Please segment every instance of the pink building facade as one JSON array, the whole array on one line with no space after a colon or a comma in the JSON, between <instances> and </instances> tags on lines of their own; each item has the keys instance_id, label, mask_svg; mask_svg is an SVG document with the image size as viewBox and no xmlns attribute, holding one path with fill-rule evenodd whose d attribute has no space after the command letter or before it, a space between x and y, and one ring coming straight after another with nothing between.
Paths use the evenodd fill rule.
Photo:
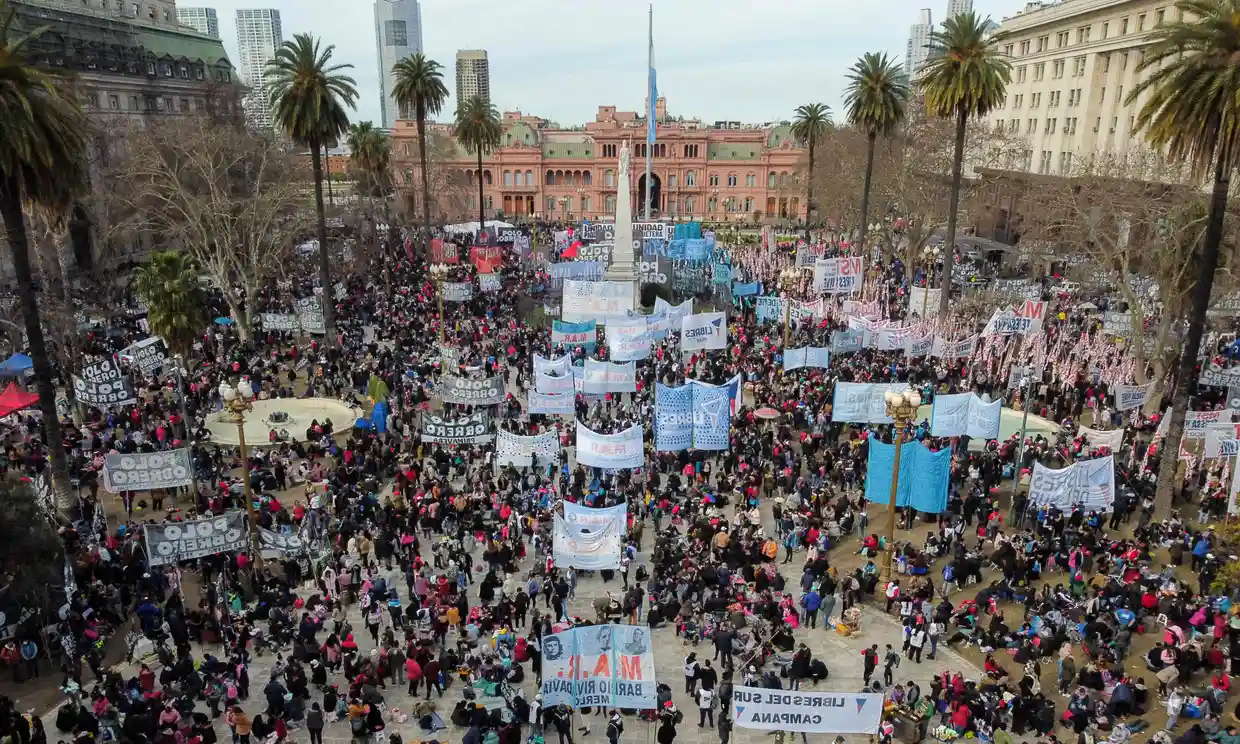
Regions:
<instances>
[{"instance_id":1,"label":"pink building facade","mask_svg":"<svg viewBox=\"0 0 1240 744\"><path fill-rule=\"evenodd\" d=\"M626 140L632 150L630 182L634 207L640 216L645 198L646 123L638 114L602 105L594 121L570 130L552 128L546 121L517 112L504 112L501 145L485 157L480 175L476 158L457 144L454 157L439 166L449 168L453 183L462 186L457 210L463 213L443 215L449 219L477 217L477 178L482 177L487 216L527 217L567 220L611 218L615 215L618 154ZM672 121L667 118L662 98L655 109L659 122L652 156L652 217L725 222L767 222L806 219L803 177L805 152L791 135L789 124L741 128L737 124L709 126L697 121ZM394 170L398 182L418 178L416 124L402 119L392 131Z\"/></svg>"}]
</instances>

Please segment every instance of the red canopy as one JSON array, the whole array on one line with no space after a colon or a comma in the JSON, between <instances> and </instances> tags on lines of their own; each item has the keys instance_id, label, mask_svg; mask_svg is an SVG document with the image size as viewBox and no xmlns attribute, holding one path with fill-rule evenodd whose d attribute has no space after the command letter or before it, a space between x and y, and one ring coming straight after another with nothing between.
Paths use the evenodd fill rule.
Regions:
<instances>
[{"instance_id":1,"label":"red canopy","mask_svg":"<svg viewBox=\"0 0 1240 744\"><path fill-rule=\"evenodd\" d=\"M39 401L39 394L22 390L14 383L10 383L0 396L0 417L6 416L34 405Z\"/></svg>"}]
</instances>

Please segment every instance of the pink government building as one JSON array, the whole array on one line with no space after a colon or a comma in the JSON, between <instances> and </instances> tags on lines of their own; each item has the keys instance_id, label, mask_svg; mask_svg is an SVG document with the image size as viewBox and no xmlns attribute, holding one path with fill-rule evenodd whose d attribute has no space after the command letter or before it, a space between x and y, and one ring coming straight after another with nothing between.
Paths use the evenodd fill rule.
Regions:
<instances>
[{"instance_id":1,"label":"pink government building","mask_svg":"<svg viewBox=\"0 0 1240 744\"><path fill-rule=\"evenodd\" d=\"M657 131L652 160L652 214L663 218L745 222L776 222L805 220L806 208L802 178L805 153L785 123L746 127L736 122L705 123L667 117L664 98L656 102ZM600 105L595 121L578 128L559 129L546 120L516 111L504 113L501 146L484 157L482 172L487 217L502 213L506 217L530 216L561 220L606 219L615 214L618 154L623 142L630 142L632 201L640 216L645 192L646 122L637 113ZM440 217L450 219L477 217L477 157L456 144L454 156L430 167L445 169L457 195L452 201L439 199ZM391 132L394 172L398 181L418 188L416 122L401 120ZM450 125L428 125L428 129L450 136Z\"/></svg>"}]
</instances>

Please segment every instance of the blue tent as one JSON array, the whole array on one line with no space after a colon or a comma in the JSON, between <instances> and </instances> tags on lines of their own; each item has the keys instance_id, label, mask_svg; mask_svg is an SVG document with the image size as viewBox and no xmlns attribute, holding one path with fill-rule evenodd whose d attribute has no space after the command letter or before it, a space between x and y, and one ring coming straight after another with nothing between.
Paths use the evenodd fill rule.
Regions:
<instances>
[{"instance_id":1,"label":"blue tent","mask_svg":"<svg viewBox=\"0 0 1240 744\"><path fill-rule=\"evenodd\" d=\"M20 377L28 370L33 368L33 362L31 358L23 354L16 353L0 364L0 377Z\"/></svg>"}]
</instances>

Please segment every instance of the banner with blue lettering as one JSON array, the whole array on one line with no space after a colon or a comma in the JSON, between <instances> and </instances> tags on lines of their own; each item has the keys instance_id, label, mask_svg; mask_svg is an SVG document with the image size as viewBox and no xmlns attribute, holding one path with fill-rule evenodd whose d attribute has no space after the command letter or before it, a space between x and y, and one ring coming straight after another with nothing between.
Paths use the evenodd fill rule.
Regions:
<instances>
[{"instance_id":1,"label":"banner with blue lettering","mask_svg":"<svg viewBox=\"0 0 1240 744\"><path fill-rule=\"evenodd\" d=\"M724 264L715 262L712 266L712 283L718 285L727 285L731 280L731 268Z\"/></svg>"},{"instance_id":2,"label":"banner with blue lettering","mask_svg":"<svg viewBox=\"0 0 1240 744\"><path fill-rule=\"evenodd\" d=\"M896 499L897 506L913 508L923 513L940 513L946 509L948 496L948 487L951 464L951 448L945 448L937 452L932 452L919 442L902 443ZM895 445L881 442L871 434L869 441L866 487L866 499L881 501L889 499L895 458Z\"/></svg>"},{"instance_id":3,"label":"banner with blue lettering","mask_svg":"<svg viewBox=\"0 0 1240 744\"><path fill-rule=\"evenodd\" d=\"M685 258L690 261L701 262L707 261L711 253L704 238L685 240Z\"/></svg>"},{"instance_id":4,"label":"banner with blue lettering","mask_svg":"<svg viewBox=\"0 0 1240 744\"><path fill-rule=\"evenodd\" d=\"M655 428L654 429L656 451L680 451L689 449L692 445L694 430L693 399L693 388L688 385L672 388L656 382Z\"/></svg>"},{"instance_id":5,"label":"banner with blue lettering","mask_svg":"<svg viewBox=\"0 0 1240 744\"><path fill-rule=\"evenodd\" d=\"M575 411L575 401L573 393L553 394L546 394L535 391L529 391L529 406L528 413L533 414L558 415L572 415Z\"/></svg>"},{"instance_id":6,"label":"banner with blue lettering","mask_svg":"<svg viewBox=\"0 0 1240 744\"><path fill-rule=\"evenodd\" d=\"M542 642L542 684L540 689L543 706L566 705L576 708L597 706L636 709L654 709L657 705L655 663L648 626L639 625L602 624L576 627L557 633L545 635Z\"/></svg>"},{"instance_id":7,"label":"banner with blue lettering","mask_svg":"<svg viewBox=\"0 0 1240 744\"><path fill-rule=\"evenodd\" d=\"M668 241L662 238L644 238L642 242L642 248L643 258L650 259L667 256Z\"/></svg>"},{"instance_id":8,"label":"banner with blue lettering","mask_svg":"<svg viewBox=\"0 0 1240 744\"><path fill-rule=\"evenodd\" d=\"M785 310L784 303L787 301L783 298L771 296L763 296L755 298L755 311L757 320L760 324L768 322L783 322Z\"/></svg>"}]
</instances>

